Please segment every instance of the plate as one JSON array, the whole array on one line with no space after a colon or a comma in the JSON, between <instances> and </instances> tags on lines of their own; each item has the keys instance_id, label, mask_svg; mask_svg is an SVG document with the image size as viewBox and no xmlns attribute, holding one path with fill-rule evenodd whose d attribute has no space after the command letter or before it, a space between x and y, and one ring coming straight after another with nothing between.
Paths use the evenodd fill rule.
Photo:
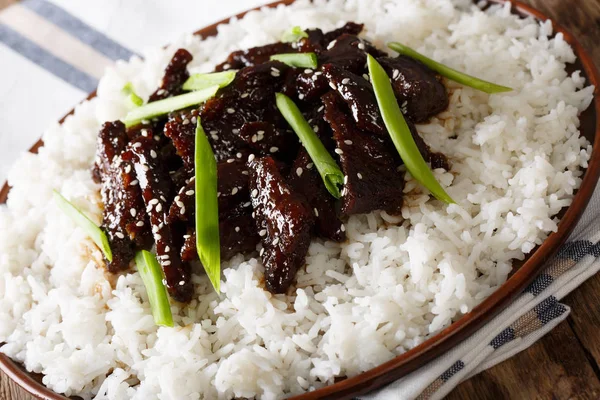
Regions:
<instances>
[{"instance_id":1,"label":"plate","mask_svg":"<svg viewBox=\"0 0 600 400\"><path fill-rule=\"evenodd\" d=\"M569 72L580 69L588 84L595 85L594 100L587 110L580 115L581 124L580 131L593 145L592 155L581 185L569 207L561 211L561 218L557 232L553 233L522 262L515 263L511 276L501 287L471 311L442 331L411 350L377 367L351 378L341 380L332 385L294 397L293 400L338 399L349 399L379 388L408 374L457 345L501 311L524 290L543 269L545 264L566 240L582 214L592 195L600 174L600 79L600 75L594 65L590 56L570 33L552 20L555 33L562 33L565 39L573 48L577 57L577 63L568 66ZM0 353L0 368L14 381L28 392L40 399L49 400L67 400L66 397L55 393L41 384L42 375L29 373L20 365ZM540 12L518 1L512 1L512 13L522 16L532 16L541 21L551 19ZM217 35L217 25L228 22L229 18L199 30L195 34L204 38ZM5 184L0 193L0 204L5 202L10 188ZM291 4L295 0L282 0L270 4L265 7ZM34 153L44 144L39 140L30 151ZM235 16L239 19L252 9ZM495 0L490 3L503 3L507 0ZM60 120L61 124L73 110ZM88 99L95 97L95 92L89 95Z\"/></svg>"}]
</instances>

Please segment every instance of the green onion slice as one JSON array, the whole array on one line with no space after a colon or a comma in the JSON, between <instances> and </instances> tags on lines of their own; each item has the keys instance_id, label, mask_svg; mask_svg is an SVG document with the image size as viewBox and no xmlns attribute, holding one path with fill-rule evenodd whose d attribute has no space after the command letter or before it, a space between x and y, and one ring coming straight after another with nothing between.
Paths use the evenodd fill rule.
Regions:
<instances>
[{"instance_id":1,"label":"green onion slice","mask_svg":"<svg viewBox=\"0 0 600 400\"><path fill-rule=\"evenodd\" d=\"M301 39L302 38L307 38L308 36L309 35L298 26L294 26L285 32L282 36L281 42L285 42L289 43L291 42L295 42Z\"/></svg>"},{"instance_id":2,"label":"green onion slice","mask_svg":"<svg viewBox=\"0 0 600 400\"><path fill-rule=\"evenodd\" d=\"M112 262L112 253L108 239L104 231L85 215L75 206L60 194L56 191L54 191L54 199L59 208L76 223L79 227L83 229L94 242L102 251L109 262Z\"/></svg>"},{"instance_id":3,"label":"green onion slice","mask_svg":"<svg viewBox=\"0 0 600 400\"><path fill-rule=\"evenodd\" d=\"M438 183L428 165L421 155L408 126L404 118L394 94L390 80L384 69L371 55L367 55L367 61L370 78L374 89L376 99L385 125L399 154L411 175L424 186L438 199L448 203L455 203L452 199Z\"/></svg>"},{"instance_id":4,"label":"green onion slice","mask_svg":"<svg viewBox=\"0 0 600 400\"><path fill-rule=\"evenodd\" d=\"M294 102L288 97L281 93L276 93L276 102L278 109L300 139L320 174L327 189L331 195L337 199L341 197L339 186L343 185L344 181L344 175L335 161L326 149L314 131L310 126Z\"/></svg>"},{"instance_id":5,"label":"green onion slice","mask_svg":"<svg viewBox=\"0 0 600 400\"><path fill-rule=\"evenodd\" d=\"M214 96L220 87L216 85L205 89L192 92L156 101L134 109L129 112L123 121L127 127L133 126L143 121L175 111L205 102Z\"/></svg>"},{"instance_id":6,"label":"green onion slice","mask_svg":"<svg viewBox=\"0 0 600 400\"><path fill-rule=\"evenodd\" d=\"M133 89L131 82L129 82L123 87L122 92L123 94L128 97L128 99L132 105L134 107L138 107L143 105L143 99L137 95Z\"/></svg>"},{"instance_id":7,"label":"green onion slice","mask_svg":"<svg viewBox=\"0 0 600 400\"><path fill-rule=\"evenodd\" d=\"M138 271L141 276L147 292L153 316L156 324L160 326L173 327L174 325L168 297L167 291L163 282L164 277L163 272L154 254L144 250L136 252L135 261Z\"/></svg>"},{"instance_id":8,"label":"green onion slice","mask_svg":"<svg viewBox=\"0 0 600 400\"><path fill-rule=\"evenodd\" d=\"M489 94L513 91L512 88L495 84L463 73L437 62L423 55L408 47L397 42L387 43L389 48L399 53L410 57L419 61L431 69L451 80L467 86L471 87Z\"/></svg>"},{"instance_id":9,"label":"green onion slice","mask_svg":"<svg viewBox=\"0 0 600 400\"><path fill-rule=\"evenodd\" d=\"M221 275L220 254L219 218L217 192L217 165L213 152L199 118L197 122L195 141L195 208L196 242L197 249L200 260L215 290L220 294L220 281Z\"/></svg>"},{"instance_id":10,"label":"green onion slice","mask_svg":"<svg viewBox=\"0 0 600 400\"><path fill-rule=\"evenodd\" d=\"M228 86L235 78L237 70L229 70L228 71L209 73L200 73L192 75L187 79L182 88L187 91L195 91L209 88L216 85L220 88Z\"/></svg>"},{"instance_id":11,"label":"green onion slice","mask_svg":"<svg viewBox=\"0 0 600 400\"><path fill-rule=\"evenodd\" d=\"M270 57L270 60L276 60L286 64L293 67L306 68L317 68L318 64L316 53L310 52L308 53L287 53L274 55Z\"/></svg>"}]
</instances>

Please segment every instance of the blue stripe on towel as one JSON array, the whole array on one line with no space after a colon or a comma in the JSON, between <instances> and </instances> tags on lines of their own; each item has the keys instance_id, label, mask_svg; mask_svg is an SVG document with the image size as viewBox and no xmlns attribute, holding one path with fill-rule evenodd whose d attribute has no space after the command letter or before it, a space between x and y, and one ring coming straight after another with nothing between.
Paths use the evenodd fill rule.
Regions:
<instances>
[{"instance_id":1,"label":"blue stripe on towel","mask_svg":"<svg viewBox=\"0 0 600 400\"><path fill-rule=\"evenodd\" d=\"M25 0L21 4L46 19L84 43L90 46L100 53L113 60L123 59L128 60L134 53L108 37L67 12L63 9L45 0Z\"/></svg>"},{"instance_id":2,"label":"blue stripe on towel","mask_svg":"<svg viewBox=\"0 0 600 400\"><path fill-rule=\"evenodd\" d=\"M78 88L87 93L92 92L98 86L98 80L82 71L56 57L9 27L0 23L0 41L10 48L36 64L40 66L66 82Z\"/></svg>"}]
</instances>

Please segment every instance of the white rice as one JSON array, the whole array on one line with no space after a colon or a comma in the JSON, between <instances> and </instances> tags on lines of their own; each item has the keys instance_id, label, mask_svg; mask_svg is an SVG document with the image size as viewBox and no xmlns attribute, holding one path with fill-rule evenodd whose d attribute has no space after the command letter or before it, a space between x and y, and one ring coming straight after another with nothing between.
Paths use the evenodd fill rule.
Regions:
<instances>
[{"instance_id":1,"label":"white rice","mask_svg":"<svg viewBox=\"0 0 600 400\"><path fill-rule=\"evenodd\" d=\"M574 52L560 34L551 40L552 24L519 19L510 14L508 5L482 12L463 1L438 0L300 1L292 6L249 13L244 19L219 27L219 37L203 40L188 35L166 49L157 48L108 70L99 85L98 98L78 106L74 116L46 131L39 155L23 154L8 176L12 189L7 207L0 208L0 342L6 342L1 351L44 376L44 384L57 392L97 399L180 399L250 397L279 398L330 385L337 376L354 376L414 347L477 305L507 279L513 259L521 259L558 227L556 213L571 202L592 148L578 133L578 114L591 104L593 88L586 87L579 73L568 76L564 65L575 60ZM408 176L402 219L381 213L352 217L346 225L349 241L343 244L315 241L310 247L306 269L299 272L294 296L271 295L260 285L263 269L258 259L239 256L224 264L223 294L218 298L205 277L195 277L197 298L187 307L171 306L178 329L155 328L141 278L135 273L122 275L112 285L105 279L99 253L81 230L53 204L51 193L56 188L100 222L99 188L90 178L96 135L102 122L123 117L127 110L120 89L129 80L142 97L151 94L175 48L185 47L195 55L191 71L208 71L232 50L276 41L289 26L335 28L347 20L366 23L366 37L382 48L385 41L398 40L460 70L516 89L511 93L491 96L451 83L450 109L419 129L431 147L450 156L452 172L437 170L435 174L458 204L448 206L434 200Z\"/></svg>"}]
</instances>

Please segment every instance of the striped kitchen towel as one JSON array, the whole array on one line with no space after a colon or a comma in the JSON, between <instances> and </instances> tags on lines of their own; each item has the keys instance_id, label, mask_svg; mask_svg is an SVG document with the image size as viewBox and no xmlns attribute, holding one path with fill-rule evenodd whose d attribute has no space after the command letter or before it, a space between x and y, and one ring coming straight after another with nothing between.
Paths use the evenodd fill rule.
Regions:
<instances>
[{"instance_id":1,"label":"striped kitchen towel","mask_svg":"<svg viewBox=\"0 0 600 400\"><path fill-rule=\"evenodd\" d=\"M170 43L180 32L189 32L240 11L267 2L263 0L175 0L167 2L156 0L114 0L92 1L62 0L25 0L0 12L0 119L2 123L0 154L0 182L5 180L7 168L12 164L19 152L27 150L39 137L42 131L95 88L105 68L116 60L140 53L146 47ZM506 359L528 347L567 317L570 309L559 300L600 269L600 231L596 222L600 216L600 189L596 189L589 206L568 242L548 265L546 269L517 300L476 333L449 352L409 375L364 399L440 399L462 381Z\"/></svg>"}]
</instances>

